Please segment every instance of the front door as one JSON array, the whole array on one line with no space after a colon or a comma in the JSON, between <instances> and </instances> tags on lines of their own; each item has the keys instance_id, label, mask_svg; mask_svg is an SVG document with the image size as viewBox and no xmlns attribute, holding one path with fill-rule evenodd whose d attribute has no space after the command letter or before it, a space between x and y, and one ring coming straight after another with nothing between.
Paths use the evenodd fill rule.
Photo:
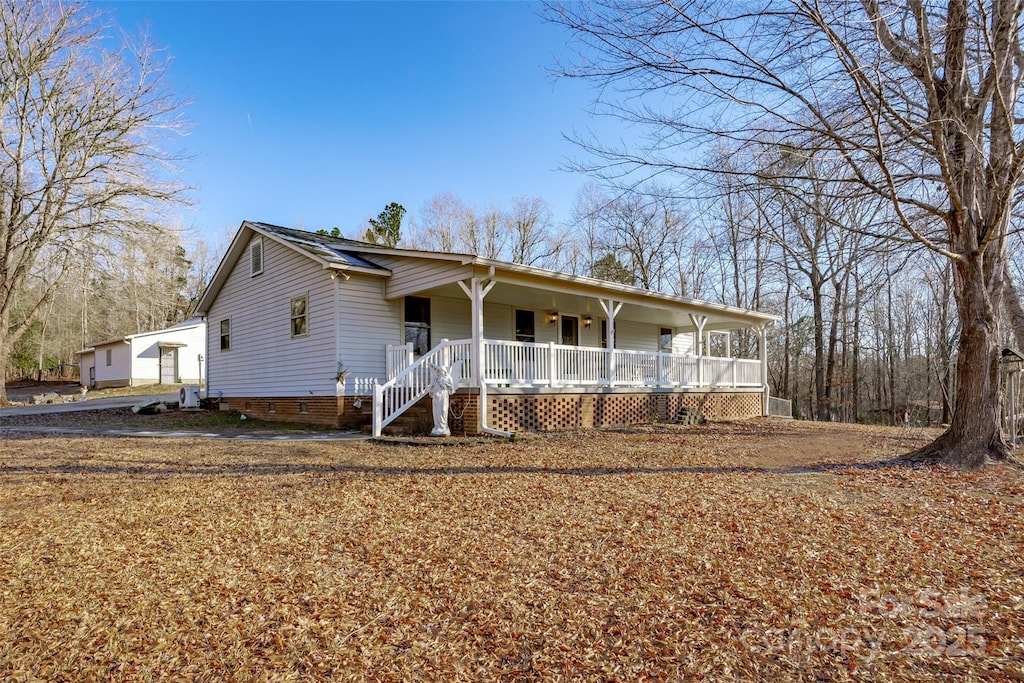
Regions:
<instances>
[{"instance_id":1,"label":"front door","mask_svg":"<svg viewBox=\"0 0 1024 683\"><path fill-rule=\"evenodd\" d=\"M577 346L579 342L578 329L578 318L571 316L561 316L561 344L573 346Z\"/></svg>"},{"instance_id":2,"label":"front door","mask_svg":"<svg viewBox=\"0 0 1024 683\"><path fill-rule=\"evenodd\" d=\"M173 384L177 382L177 348L162 348L160 358L160 380L161 384Z\"/></svg>"},{"instance_id":3,"label":"front door","mask_svg":"<svg viewBox=\"0 0 1024 683\"><path fill-rule=\"evenodd\" d=\"M578 318L570 316L562 316L560 325L561 327L561 344L568 346L578 346L579 341L578 332ZM581 361L576 352L563 352L562 357L561 371L563 375L563 379L571 381L579 380L580 376L580 365Z\"/></svg>"}]
</instances>

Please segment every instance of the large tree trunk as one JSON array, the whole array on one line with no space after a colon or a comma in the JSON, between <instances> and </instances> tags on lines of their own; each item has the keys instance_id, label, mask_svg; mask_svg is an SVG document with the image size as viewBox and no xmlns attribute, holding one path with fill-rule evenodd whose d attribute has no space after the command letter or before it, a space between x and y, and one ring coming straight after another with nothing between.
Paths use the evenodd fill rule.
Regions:
<instances>
[{"instance_id":1,"label":"large tree trunk","mask_svg":"<svg viewBox=\"0 0 1024 683\"><path fill-rule=\"evenodd\" d=\"M915 452L911 456L931 458L959 468L978 469L990 461L1004 461L1009 459L1009 450L1000 430L1001 395L998 384L998 371L1001 354L1001 342L996 305L1001 284L1001 263L994 281L991 275L992 266L986 267L983 255L977 254L954 263L954 288L961 331L956 376L957 398L949 429L934 442ZM990 253L992 260L999 260Z\"/></svg>"}]
</instances>

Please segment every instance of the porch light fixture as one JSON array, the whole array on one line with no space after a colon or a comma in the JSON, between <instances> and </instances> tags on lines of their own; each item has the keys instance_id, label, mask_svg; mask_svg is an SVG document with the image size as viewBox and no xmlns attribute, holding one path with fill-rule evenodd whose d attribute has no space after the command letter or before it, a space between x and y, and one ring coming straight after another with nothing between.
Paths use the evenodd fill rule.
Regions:
<instances>
[{"instance_id":1,"label":"porch light fixture","mask_svg":"<svg viewBox=\"0 0 1024 683\"><path fill-rule=\"evenodd\" d=\"M589 315L585 315L582 319L583 324L585 328L590 328L593 323L593 317Z\"/></svg>"},{"instance_id":2,"label":"porch light fixture","mask_svg":"<svg viewBox=\"0 0 1024 683\"><path fill-rule=\"evenodd\" d=\"M558 319L558 315L559 315L557 311L553 311L548 314L548 322L553 325L557 324Z\"/></svg>"}]
</instances>

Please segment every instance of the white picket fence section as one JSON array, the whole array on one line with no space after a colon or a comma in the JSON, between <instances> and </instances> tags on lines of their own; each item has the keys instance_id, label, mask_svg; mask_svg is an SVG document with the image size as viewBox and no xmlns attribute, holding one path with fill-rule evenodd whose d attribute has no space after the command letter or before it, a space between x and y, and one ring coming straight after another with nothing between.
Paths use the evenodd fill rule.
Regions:
<instances>
[{"instance_id":1,"label":"white picket fence section","mask_svg":"<svg viewBox=\"0 0 1024 683\"><path fill-rule=\"evenodd\" d=\"M435 374L430 365L445 366L452 366L453 377L457 373L461 375L460 384L468 384L472 380L471 353L472 339L454 341L442 340L438 345L403 369L382 385L374 385L373 412L373 436L380 436L382 429L422 398L426 394ZM462 369L455 369L457 364Z\"/></svg>"}]
</instances>

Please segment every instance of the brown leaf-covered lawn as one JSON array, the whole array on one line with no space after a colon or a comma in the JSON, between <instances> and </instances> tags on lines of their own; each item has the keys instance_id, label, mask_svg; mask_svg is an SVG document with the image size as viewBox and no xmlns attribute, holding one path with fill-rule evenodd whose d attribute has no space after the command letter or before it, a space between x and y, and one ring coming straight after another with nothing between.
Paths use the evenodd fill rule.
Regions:
<instances>
[{"instance_id":1,"label":"brown leaf-covered lawn","mask_svg":"<svg viewBox=\"0 0 1024 683\"><path fill-rule=\"evenodd\" d=\"M931 436L919 430L755 421L695 428L651 427L618 432L589 431L470 446L418 447L366 443L250 442L8 436L0 447L0 680L676 680L693 677L721 680L1003 680L1024 678L1024 475L1007 467L971 474L941 469L864 465L908 450Z\"/></svg>"}]
</instances>

